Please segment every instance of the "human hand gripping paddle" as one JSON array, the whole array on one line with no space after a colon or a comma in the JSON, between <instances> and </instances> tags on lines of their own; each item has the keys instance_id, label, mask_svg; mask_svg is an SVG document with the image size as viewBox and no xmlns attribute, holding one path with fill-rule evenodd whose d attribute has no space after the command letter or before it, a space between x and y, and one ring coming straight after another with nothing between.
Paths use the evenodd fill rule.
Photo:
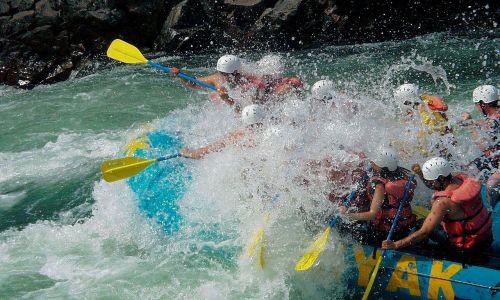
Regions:
<instances>
[{"instance_id":1,"label":"human hand gripping paddle","mask_svg":"<svg viewBox=\"0 0 500 300\"><path fill-rule=\"evenodd\" d=\"M331 230L337 222L339 218L338 216L334 216L330 221L328 226L320 237L316 240L311 245L303 256L297 263L295 266L295 270L298 272L305 271L312 267L318 258L321 253L325 248ZM352 201L356 196L358 190L353 190L349 195L345 202L344 202L343 206L348 207Z\"/></svg>"},{"instance_id":2,"label":"human hand gripping paddle","mask_svg":"<svg viewBox=\"0 0 500 300\"><path fill-rule=\"evenodd\" d=\"M134 46L124 41L119 39L115 39L110 45L107 51L107 56L111 58L124 63L133 64L147 64L153 67L168 73L171 73L179 77L192 82L209 89L215 91L220 92L215 86L208 84L204 82L188 76L184 74L179 72L178 68L169 68L161 65L145 58L141 52Z\"/></svg>"},{"instance_id":3,"label":"human hand gripping paddle","mask_svg":"<svg viewBox=\"0 0 500 300\"><path fill-rule=\"evenodd\" d=\"M400 204L397 212L392 224L388 235L386 240L391 240L394 231L396 227L402 210L409 196L412 183L414 179L415 173L416 172L412 172L412 174L407 185L405 189L404 196ZM372 273L366 289L363 295L362 300L367 300L372 288L379 269L382 261L385 255L386 250L383 250L377 261Z\"/></svg>"}]
</instances>

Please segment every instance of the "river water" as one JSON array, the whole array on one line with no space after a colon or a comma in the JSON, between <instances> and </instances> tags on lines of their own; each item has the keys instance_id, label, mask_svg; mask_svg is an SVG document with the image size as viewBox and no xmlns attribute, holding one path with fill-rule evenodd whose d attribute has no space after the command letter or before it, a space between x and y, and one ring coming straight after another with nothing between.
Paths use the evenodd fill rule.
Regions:
<instances>
[{"instance_id":1,"label":"river water","mask_svg":"<svg viewBox=\"0 0 500 300\"><path fill-rule=\"evenodd\" d=\"M199 161L185 161L191 172L192 178L179 205L180 212L188 222L177 232L168 235L162 227L139 208L136 197L125 181L108 184L101 179L100 162L125 155L125 145L145 131L155 129L178 134L185 145L196 149L241 126L238 120L227 107L210 103L205 94L187 90L175 79L145 66L115 64L98 70L95 74L25 91L0 86L0 299L18 298L215 299L267 298L274 299L343 298L349 295L342 278L344 263L340 238L333 234L320 264L313 272L297 273L293 270L294 263L325 224L325 217L335 209L324 197L328 184L319 179L306 187L294 184L302 168L285 161L330 157L345 162L350 156L339 149L338 144L369 152L382 142L397 139L410 145L412 141L398 120L398 109L391 97L392 90L401 83L410 82L418 83L423 91L443 97L449 105L448 117L453 125L463 111L473 111L472 90L479 84L498 84L500 80L500 29L437 33L403 41L330 47L279 54L286 62L287 74L302 77L308 89L317 79L333 79L344 94L360 106L358 115L329 114L317 106L307 126L290 126L271 131L257 148L233 149L210 155ZM279 194L279 202L273 209L266 233L266 269L260 270L253 259L245 259L240 256L261 222L263 189L268 194ZM187 57L160 56L157 61L167 66L185 67L184 72L197 76L211 73L218 57L214 54ZM463 130L456 129L459 146L450 149L457 165L475 157L479 152ZM280 111L296 121L307 116L295 99L288 99ZM251 64L266 53L238 53ZM404 167L426 159L417 155L403 159ZM427 197L416 200L428 204Z\"/></svg>"}]
</instances>

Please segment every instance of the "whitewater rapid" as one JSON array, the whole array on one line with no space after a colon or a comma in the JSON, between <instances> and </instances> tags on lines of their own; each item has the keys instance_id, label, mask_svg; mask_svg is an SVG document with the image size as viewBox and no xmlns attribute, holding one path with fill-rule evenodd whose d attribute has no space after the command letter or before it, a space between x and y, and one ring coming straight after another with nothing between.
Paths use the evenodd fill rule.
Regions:
<instances>
[{"instance_id":1,"label":"whitewater rapid","mask_svg":"<svg viewBox=\"0 0 500 300\"><path fill-rule=\"evenodd\" d=\"M99 168L101 161L123 156L128 143L148 131L162 131L179 136L188 148L202 147L241 127L241 122L228 107L209 103L205 94L186 90L176 80L145 67L116 65L113 69L100 70L94 75L28 91L17 91L1 87L0 92L0 294L10 298L44 299L48 298L193 299L275 299L344 298L350 295L343 282L345 240L333 233L317 267L312 272L298 273L293 270L294 264L337 208L325 198L331 189L347 192L352 185L334 186L319 174L308 169L305 162L327 158L340 164L357 161L349 150L363 150L367 155L380 144L397 139L408 145L415 144L415 127L403 132L399 118L401 108L392 100L391 89L404 82L418 82L424 91L444 97L450 107L447 113L453 125L462 112L474 110L469 96L476 85L498 83L498 38L495 33L435 34L406 41L315 49L297 53L281 53L290 73L304 78L306 91L317 79L333 79L344 94L342 101L353 101L361 112L354 116L346 110L332 111L331 107L313 102L305 95L304 99L291 98L271 109L278 119L268 119L255 148L230 147L198 161L184 160L193 177L178 206L186 223L174 234L166 234L161 226L139 209L136 196L126 182L106 183L101 179ZM262 221L263 216L275 194L279 198L271 209L265 237L267 267L261 271L255 261L241 256ZM187 74L209 74L217 57L213 55L188 58L162 57L159 62L185 67ZM458 147L450 147L456 166L475 157L478 151L465 132L457 130ZM402 159L402 165L407 168L426 159L418 151ZM428 192L420 185L415 202L428 205ZM257 60L263 53L241 53L250 62ZM298 184L305 177L310 185Z\"/></svg>"}]
</instances>

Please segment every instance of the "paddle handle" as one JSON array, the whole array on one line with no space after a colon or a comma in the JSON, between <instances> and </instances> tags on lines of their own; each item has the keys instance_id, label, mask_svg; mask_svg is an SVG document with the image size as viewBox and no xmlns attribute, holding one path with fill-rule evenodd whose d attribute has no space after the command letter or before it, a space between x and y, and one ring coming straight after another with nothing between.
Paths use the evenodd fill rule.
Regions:
<instances>
[{"instance_id":1,"label":"paddle handle","mask_svg":"<svg viewBox=\"0 0 500 300\"><path fill-rule=\"evenodd\" d=\"M214 91L217 91L217 88L211 85L188 76L182 73L179 73L178 76L179 77L184 79L195 83L199 85ZM150 60L146 63L151 66L155 68L159 69L167 73L171 73L171 69L167 67L161 65Z\"/></svg>"},{"instance_id":2,"label":"paddle handle","mask_svg":"<svg viewBox=\"0 0 500 300\"><path fill-rule=\"evenodd\" d=\"M357 194L357 190L352 190L348 197L345 201L344 200L343 206L348 207L352 201L353 201ZM338 216L333 218L332 218L329 223L329 226L333 228L334 226L337 222L339 218Z\"/></svg>"},{"instance_id":3,"label":"paddle handle","mask_svg":"<svg viewBox=\"0 0 500 300\"><path fill-rule=\"evenodd\" d=\"M177 154L168 155L170 156L160 157L155 160L158 162L171 159L174 158L179 157L182 155L179 153L175 153Z\"/></svg>"}]
</instances>

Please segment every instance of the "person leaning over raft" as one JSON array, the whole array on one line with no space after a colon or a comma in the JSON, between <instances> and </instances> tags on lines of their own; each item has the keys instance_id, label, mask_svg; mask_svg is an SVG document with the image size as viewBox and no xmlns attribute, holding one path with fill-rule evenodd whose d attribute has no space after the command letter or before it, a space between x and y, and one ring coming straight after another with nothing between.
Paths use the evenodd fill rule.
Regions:
<instances>
[{"instance_id":1,"label":"person leaning over raft","mask_svg":"<svg viewBox=\"0 0 500 300\"><path fill-rule=\"evenodd\" d=\"M340 212L346 215L349 219L363 221L372 221L372 225L373 230L369 229L367 239L378 245L388 234L399 207L400 203L403 199L406 187L409 181L408 170L398 166L398 158L396 152L390 148L380 148L371 162L374 175L369 180L366 194L370 202L370 206L369 211L353 213L348 213L345 207L340 207ZM403 207L394 235L400 237L407 236L414 226L416 221L416 216L413 214L410 203L417 183L413 183L410 192L409 197Z\"/></svg>"},{"instance_id":2,"label":"person leaning over raft","mask_svg":"<svg viewBox=\"0 0 500 300\"><path fill-rule=\"evenodd\" d=\"M419 148L423 155L427 155L433 151L429 144L428 136L437 133L441 136L440 143L434 146L439 152L439 156L448 156L446 148L450 145L442 144L443 137L453 132L448 125L448 119L445 112L449 109L444 100L436 96L426 95L421 95L418 85L412 84L403 84L394 91L394 99L403 104L406 110L406 121L418 121L421 128L417 134L417 139L419 144ZM414 116L418 111L419 117ZM454 138L449 141L455 143Z\"/></svg>"},{"instance_id":3,"label":"person leaning over raft","mask_svg":"<svg viewBox=\"0 0 500 300\"><path fill-rule=\"evenodd\" d=\"M265 86L263 101L282 100L287 96L294 95L299 96L303 85L303 83L301 79L297 77L286 77L283 75L284 67L280 57L277 55L270 54L265 56L257 62L258 69L262 75L262 81Z\"/></svg>"},{"instance_id":4,"label":"person leaning over raft","mask_svg":"<svg viewBox=\"0 0 500 300\"><path fill-rule=\"evenodd\" d=\"M257 104L253 104L245 107L242 111L242 121L245 126L244 129L235 131L228 134L222 139L216 142L204 147L195 150L191 150L187 148L181 149L181 155L186 158L199 159L212 152L219 152L230 144L235 144L239 142L249 147L253 146L254 142L251 136L257 131L261 130L265 116L265 112L263 107Z\"/></svg>"},{"instance_id":5,"label":"person leaning over raft","mask_svg":"<svg viewBox=\"0 0 500 300\"><path fill-rule=\"evenodd\" d=\"M461 174L451 175L452 170L447 160L438 156L425 162L422 168L417 165L413 165L413 171L419 175L427 187L436 191L432 197L432 208L421 228L407 237L396 241L384 240L382 244L382 249L397 249L415 245L431 236L435 229L441 224L448 237L442 244L452 248L451 253L456 253L456 249L471 252L481 251L489 247L493 241L492 230L492 219L487 209L483 205L480 193L480 183L474 178Z\"/></svg>"},{"instance_id":6,"label":"person leaning over raft","mask_svg":"<svg viewBox=\"0 0 500 300\"><path fill-rule=\"evenodd\" d=\"M478 111L485 117L472 123L472 119L470 113L466 112L462 114L462 124L468 127L473 138L484 154L477 158L472 162L482 174L482 178L486 181L486 185L488 190L488 201L493 208L498 200L499 194L500 173L498 169L500 157L500 110L498 105L499 99L498 89L491 85L483 85L476 88L473 92L473 101ZM470 124L465 124L467 122Z\"/></svg>"},{"instance_id":7,"label":"person leaning over raft","mask_svg":"<svg viewBox=\"0 0 500 300\"><path fill-rule=\"evenodd\" d=\"M216 87L219 93L212 93L209 98L213 101L221 100L229 105L234 107L235 111L239 113L240 109L239 104L235 102L235 100L229 97L228 92L229 90L237 88L248 90L253 88L255 92L253 97L258 100L265 89L264 83L255 76L243 74L241 61L237 56L231 55L224 55L218 60L216 68L217 72L208 76L196 78L199 80ZM196 90L204 88L190 81L181 78L181 82L187 87ZM176 78L180 71L178 68L171 68L171 74Z\"/></svg>"}]
</instances>

